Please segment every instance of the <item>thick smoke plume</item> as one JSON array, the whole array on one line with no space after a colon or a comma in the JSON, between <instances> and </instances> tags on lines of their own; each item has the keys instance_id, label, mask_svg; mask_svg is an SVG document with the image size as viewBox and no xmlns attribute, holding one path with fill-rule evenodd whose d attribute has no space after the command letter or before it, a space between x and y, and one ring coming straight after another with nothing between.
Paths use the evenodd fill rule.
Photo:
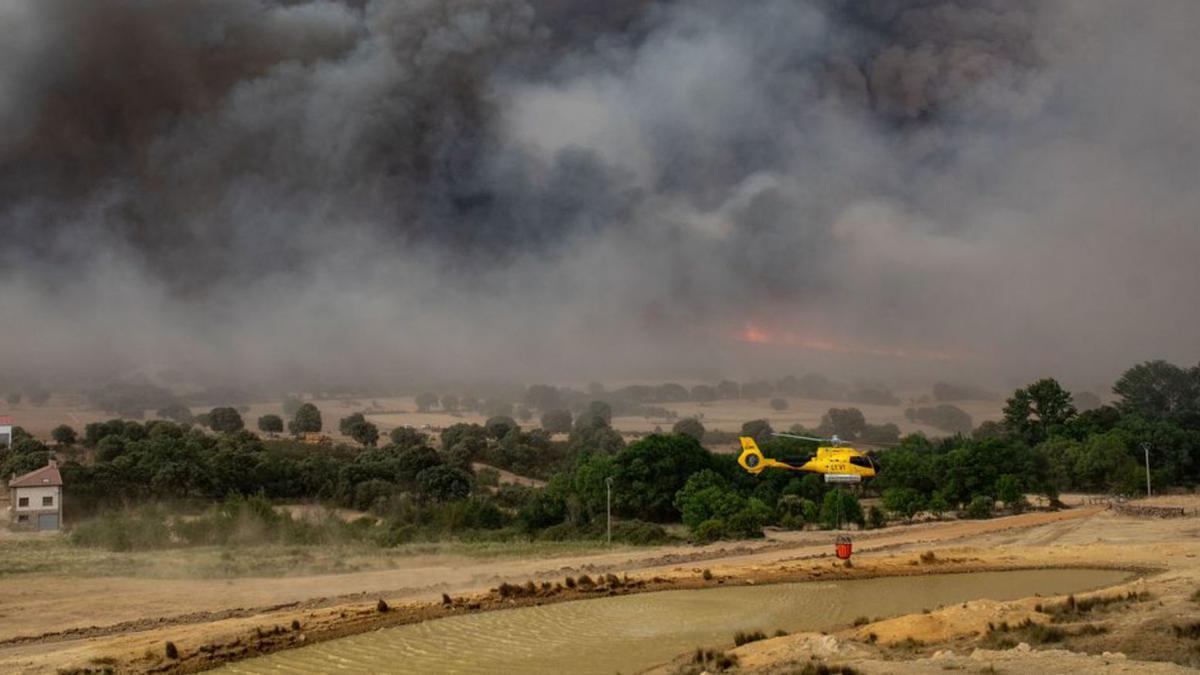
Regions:
<instances>
[{"instance_id":1,"label":"thick smoke plume","mask_svg":"<svg viewBox=\"0 0 1200 675\"><path fill-rule=\"evenodd\" d=\"M766 375L810 370L885 377L954 373L1001 379L1053 374L1090 385L1143 358L1196 361L1199 230L1200 106L1200 5L1189 0L1021 2L770 0L756 3L538 0L291 0L0 0L0 362L10 376L70 379L166 365L196 379L302 386L313 381L383 384L436 379L507 378L521 381Z\"/></svg>"}]
</instances>

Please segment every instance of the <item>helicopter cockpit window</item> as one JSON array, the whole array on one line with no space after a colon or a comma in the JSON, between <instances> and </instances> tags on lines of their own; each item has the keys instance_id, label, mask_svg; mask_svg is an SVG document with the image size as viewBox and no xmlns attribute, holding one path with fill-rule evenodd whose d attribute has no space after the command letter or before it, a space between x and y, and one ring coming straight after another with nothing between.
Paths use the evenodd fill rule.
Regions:
<instances>
[{"instance_id":1,"label":"helicopter cockpit window","mask_svg":"<svg viewBox=\"0 0 1200 675\"><path fill-rule=\"evenodd\" d=\"M873 466L867 457L859 456L852 456L849 460L851 464L862 467L867 468L873 468Z\"/></svg>"}]
</instances>

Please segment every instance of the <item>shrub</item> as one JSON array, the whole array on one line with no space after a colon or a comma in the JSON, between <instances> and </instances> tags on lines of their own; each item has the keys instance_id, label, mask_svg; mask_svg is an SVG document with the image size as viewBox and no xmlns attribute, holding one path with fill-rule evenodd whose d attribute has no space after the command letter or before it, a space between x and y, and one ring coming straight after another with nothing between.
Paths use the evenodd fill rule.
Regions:
<instances>
[{"instance_id":1,"label":"shrub","mask_svg":"<svg viewBox=\"0 0 1200 675\"><path fill-rule=\"evenodd\" d=\"M886 526L886 517L881 509L874 505L869 508L867 519L869 528L874 529L879 529Z\"/></svg>"},{"instance_id":2,"label":"shrub","mask_svg":"<svg viewBox=\"0 0 1200 675\"><path fill-rule=\"evenodd\" d=\"M767 637L762 631L757 630L750 632L745 632L739 631L735 633L734 638L735 646L739 646L752 642L766 639Z\"/></svg>"},{"instance_id":3,"label":"shrub","mask_svg":"<svg viewBox=\"0 0 1200 675\"><path fill-rule=\"evenodd\" d=\"M993 509L994 503L991 497L984 495L975 495L970 502L966 510L966 514L969 518L976 519L987 519L991 517Z\"/></svg>"},{"instance_id":4,"label":"shrub","mask_svg":"<svg viewBox=\"0 0 1200 675\"><path fill-rule=\"evenodd\" d=\"M702 522L694 531L693 536L697 543L710 543L727 537L727 531L725 521L718 519L711 519Z\"/></svg>"}]
</instances>

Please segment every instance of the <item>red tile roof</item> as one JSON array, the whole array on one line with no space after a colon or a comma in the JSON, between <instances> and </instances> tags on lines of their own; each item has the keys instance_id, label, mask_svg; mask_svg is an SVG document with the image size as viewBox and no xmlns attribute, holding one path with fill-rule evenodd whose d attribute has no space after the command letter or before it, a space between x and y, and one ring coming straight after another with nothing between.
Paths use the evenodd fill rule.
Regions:
<instances>
[{"instance_id":1,"label":"red tile roof","mask_svg":"<svg viewBox=\"0 0 1200 675\"><path fill-rule=\"evenodd\" d=\"M9 487L35 487L60 486L63 484L60 472L56 464L52 463L44 467L15 478L9 482Z\"/></svg>"},{"instance_id":2,"label":"red tile roof","mask_svg":"<svg viewBox=\"0 0 1200 675\"><path fill-rule=\"evenodd\" d=\"M12 418L8 416L0 416L0 426L9 426L13 424Z\"/></svg>"}]
</instances>

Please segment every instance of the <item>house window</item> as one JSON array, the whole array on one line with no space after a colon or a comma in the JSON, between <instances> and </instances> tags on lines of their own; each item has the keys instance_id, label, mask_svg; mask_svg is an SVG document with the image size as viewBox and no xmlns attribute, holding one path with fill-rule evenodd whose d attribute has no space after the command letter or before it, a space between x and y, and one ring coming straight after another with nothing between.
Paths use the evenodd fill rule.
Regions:
<instances>
[{"instance_id":1,"label":"house window","mask_svg":"<svg viewBox=\"0 0 1200 675\"><path fill-rule=\"evenodd\" d=\"M18 507L28 507L29 503L29 497L22 497L18 499Z\"/></svg>"},{"instance_id":2,"label":"house window","mask_svg":"<svg viewBox=\"0 0 1200 675\"><path fill-rule=\"evenodd\" d=\"M29 520L29 516L27 515L18 515L17 520L17 522L21 523L30 521Z\"/></svg>"},{"instance_id":3,"label":"house window","mask_svg":"<svg viewBox=\"0 0 1200 675\"><path fill-rule=\"evenodd\" d=\"M42 506L47 507L53 506L53 496L44 496L42 500Z\"/></svg>"}]
</instances>

